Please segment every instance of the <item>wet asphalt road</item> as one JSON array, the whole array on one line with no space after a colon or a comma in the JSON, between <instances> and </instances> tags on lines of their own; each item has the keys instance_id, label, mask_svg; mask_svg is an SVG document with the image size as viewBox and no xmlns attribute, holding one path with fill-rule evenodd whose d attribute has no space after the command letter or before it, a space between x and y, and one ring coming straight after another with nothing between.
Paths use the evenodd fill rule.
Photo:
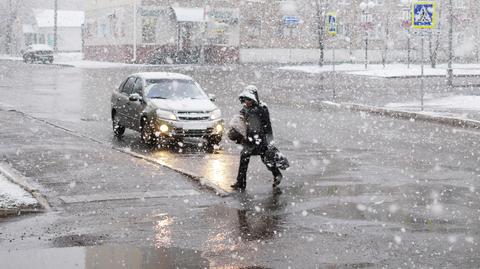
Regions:
<instances>
[{"instance_id":1,"label":"wet asphalt road","mask_svg":"<svg viewBox=\"0 0 480 269\"><path fill-rule=\"evenodd\" d=\"M122 142L112 139L109 118L109 98L112 87L116 87L125 75L144 69L132 68L91 70L40 65L28 65L18 62L4 62L0 75L1 108L10 107L95 139L98 143L13 112L0 111L2 159L27 176L44 192L56 211L43 214L0 220L0 244L3 257L24 257L33 253L42 257L66 252L100 268L115 268L105 266L113 259L139 260L140 267L147 268L162 261L164 268L169 268L173 259L181 267L205 267L313 268L317 267L340 268L389 267L478 268L480 217L478 132L429 123L404 121L358 113L322 109L318 102L332 99L334 87L337 100L382 104L385 91L394 95L397 100L407 100L416 94L417 80L395 80L309 75L272 70L272 66L186 67L152 67L147 69L177 71L193 75L208 92L217 94L219 105L227 119L239 110L236 95L244 85L252 83L260 85L262 99L269 103L277 143L291 161L291 169L286 172L280 191L272 191L270 176L258 160L252 159L246 193L222 198L182 175L113 150L112 146L124 148L161 159L172 165L210 163L219 182L228 185L236 171L237 147L225 141L217 154L206 154L193 148L182 152L149 149L139 144L137 134L129 131ZM441 80L431 78L430 85L441 84ZM121 193L128 195L129 200L121 199ZM438 87L430 91L442 92L443 88ZM21 265L12 262L10 269Z\"/></svg>"}]
</instances>

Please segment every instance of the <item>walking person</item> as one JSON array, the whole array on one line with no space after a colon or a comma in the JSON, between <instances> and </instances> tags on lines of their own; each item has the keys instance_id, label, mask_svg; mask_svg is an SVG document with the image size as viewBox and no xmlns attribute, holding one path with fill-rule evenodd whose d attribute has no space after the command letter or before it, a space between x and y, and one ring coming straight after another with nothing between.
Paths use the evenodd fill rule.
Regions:
<instances>
[{"instance_id":1,"label":"walking person","mask_svg":"<svg viewBox=\"0 0 480 269\"><path fill-rule=\"evenodd\" d=\"M238 173L236 184L230 186L234 189L243 191L246 187L246 179L249 162L252 155L260 155L262 161L266 164L266 153L270 145L273 145L273 133L268 108L264 103L259 101L257 88L252 85L248 85L239 96L239 99L243 106L243 107L240 111L240 116L244 121L246 128L246 133L244 139L241 139L242 148ZM273 174L273 188L279 185L283 177L279 169L275 165L265 165Z\"/></svg>"}]
</instances>

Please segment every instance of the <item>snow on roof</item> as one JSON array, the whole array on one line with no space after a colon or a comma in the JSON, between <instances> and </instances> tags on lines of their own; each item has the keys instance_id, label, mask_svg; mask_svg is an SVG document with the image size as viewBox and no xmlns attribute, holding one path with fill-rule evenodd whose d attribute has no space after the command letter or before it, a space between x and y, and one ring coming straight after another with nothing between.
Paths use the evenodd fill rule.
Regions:
<instances>
[{"instance_id":1,"label":"snow on roof","mask_svg":"<svg viewBox=\"0 0 480 269\"><path fill-rule=\"evenodd\" d=\"M34 50L51 50L53 49L49 46L45 44L33 44L28 47L30 47Z\"/></svg>"},{"instance_id":2,"label":"snow on roof","mask_svg":"<svg viewBox=\"0 0 480 269\"><path fill-rule=\"evenodd\" d=\"M84 22L84 12L75 10L58 10L57 19L57 27L80 27ZM34 14L38 27L54 27L54 9L34 9Z\"/></svg>"},{"instance_id":3,"label":"snow on roof","mask_svg":"<svg viewBox=\"0 0 480 269\"><path fill-rule=\"evenodd\" d=\"M203 22L204 20L204 9L202 8L192 8L176 7L172 7L176 16L177 21L180 22Z\"/></svg>"},{"instance_id":4,"label":"snow on roof","mask_svg":"<svg viewBox=\"0 0 480 269\"><path fill-rule=\"evenodd\" d=\"M132 74L141 77L145 79L175 79L194 80L190 77L179 73L161 72L143 72L134 74Z\"/></svg>"}]
</instances>

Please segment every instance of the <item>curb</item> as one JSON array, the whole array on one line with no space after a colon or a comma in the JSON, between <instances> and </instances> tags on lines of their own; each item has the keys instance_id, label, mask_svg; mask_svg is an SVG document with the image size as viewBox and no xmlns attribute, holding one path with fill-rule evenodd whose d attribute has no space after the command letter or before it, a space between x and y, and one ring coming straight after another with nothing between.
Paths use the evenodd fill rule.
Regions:
<instances>
[{"instance_id":1,"label":"curb","mask_svg":"<svg viewBox=\"0 0 480 269\"><path fill-rule=\"evenodd\" d=\"M42 208L50 212L51 208L47 200L40 192L40 191L35 188L29 184L27 178L26 178L18 172L9 166L7 168L7 165L3 163L0 163L0 174L4 175L7 179L13 183L18 185L31 194L38 202Z\"/></svg>"},{"instance_id":2,"label":"curb","mask_svg":"<svg viewBox=\"0 0 480 269\"><path fill-rule=\"evenodd\" d=\"M131 151L116 147L112 147L112 149L146 161L155 164L165 167L199 182L201 186L204 186L211 190L215 191L216 194L221 197L225 197L230 195L230 193L225 191L217 185L210 182L203 177L186 170L172 167L160 161Z\"/></svg>"},{"instance_id":3,"label":"curb","mask_svg":"<svg viewBox=\"0 0 480 269\"><path fill-rule=\"evenodd\" d=\"M19 113L25 116L51 126L69 133L77 137L84 138L101 145L114 150L146 161L164 167L188 177L194 180L199 182L200 186L203 186L210 190L214 191L217 196L224 197L228 196L232 194L224 190L215 184L210 182L201 176L188 171L170 166L162 162L146 156L120 148L113 146L108 145L103 141L94 138L86 135L77 133L72 130L50 122L49 121L32 116L17 110L11 109L7 111Z\"/></svg>"},{"instance_id":4,"label":"curb","mask_svg":"<svg viewBox=\"0 0 480 269\"><path fill-rule=\"evenodd\" d=\"M54 62L50 64L42 64L44 65L51 66L68 67L72 67L72 68L76 66L68 64L62 63L56 63ZM21 59L12 59L4 58L0 58L0 61L8 61L23 62L23 60Z\"/></svg>"},{"instance_id":5,"label":"curb","mask_svg":"<svg viewBox=\"0 0 480 269\"><path fill-rule=\"evenodd\" d=\"M453 117L437 116L429 115L421 113L389 109L381 107L370 106L352 103L338 103L327 101L322 101L321 104L332 108L345 109L353 111L360 111L367 112L373 114L377 114L383 116L388 116L394 118L404 119L411 120L417 120L421 121L438 123L448 125L455 127L464 128L480 129L480 121L473 120L463 119Z\"/></svg>"}]
</instances>

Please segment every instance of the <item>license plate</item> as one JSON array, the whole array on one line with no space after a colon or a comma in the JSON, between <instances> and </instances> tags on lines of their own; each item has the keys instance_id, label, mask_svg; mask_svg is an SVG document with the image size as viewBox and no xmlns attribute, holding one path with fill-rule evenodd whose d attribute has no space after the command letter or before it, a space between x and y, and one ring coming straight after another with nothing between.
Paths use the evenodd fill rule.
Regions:
<instances>
[{"instance_id":1,"label":"license plate","mask_svg":"<svg viewBox=\"0 0 480 269\"><path fill-rule=\"evenodd\" d=\"M188 122L183 124L183 129L186 130L204 130L208 128L209 126L209 124L208 123L196 122Z\"/></svg>"}]
</instances>

